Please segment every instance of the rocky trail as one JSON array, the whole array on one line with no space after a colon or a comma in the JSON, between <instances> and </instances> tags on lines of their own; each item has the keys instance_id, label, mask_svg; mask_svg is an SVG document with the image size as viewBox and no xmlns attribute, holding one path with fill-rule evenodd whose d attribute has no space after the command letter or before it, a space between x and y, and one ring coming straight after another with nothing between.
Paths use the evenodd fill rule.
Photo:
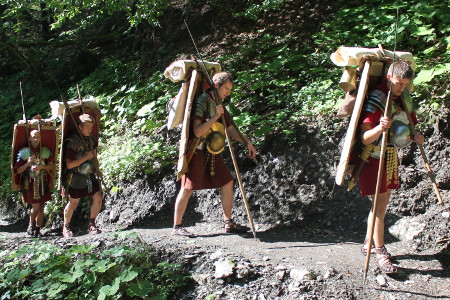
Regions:
<instances>
[{"instance_id":1,"label":"rocky trail","mask_svg":"<svg viewBox=\"0 0 450 300\"><path fill-rule=\"evenodd\" d=\"M335 162L339 156L338 145L345 129L343 125L330 120L296 127L299 142L308 135L308 143L291 143L281 140L267 140L259 155L260 165L252 165L243 156L239 157L242 175L257 232L257 240L251 233L243 235L223 234L220 200L218 190L197 191L190 200L184 219L184 225L198 236L191 238L171 235L173 207L179 184L174 178L174 170L162 170L160 176L149 176L121 186L120 190L105 201L97 221L104 233L97 235L86 235L84 227L76 228L87 224L83 209L78 209L72 220L76 236L66 240L60 235L62 219L55 219L43 240L63 246L100 242L98 247L107 247L122 243L116 233L120 231L137 233L154 253L154 260L180 263L186 275L192 276L189 286L179 291L174 299L450 299L450 178L448 170L449 163L450 113L424 131L427 141L425 148L428 153L445 205L438 204L417 148L411 147L401 153L400 177L402 184L401 189L392 194L386 217L386 245L399 269L398 274L388 276L379 272L374 257L371 261L366 283L362 282L365 258L360 251L364 238L371 202L360 195L357 188L350 192L334 184ZM0 222L0 249L17 248L32 241L25 231L27 224L25 211L2 211L4 221ZM246 223L248 218L236 183L234 217L240 223ZM336 132L333 136L325 135L325 130ZM229 156L225 153L226 162L231 165ZM17 221L18 214L24 216Z\"/></svg>"},{"instance_id":2,"label":"rocky trail","mask_svg":"<svg viewBox=\"0 0 450 300\"><path fill-rule=\"evenodd\" d=\"M391 276L380 273L372 257L366 283L362 280L365 257L360 253L361 243L354 242L359 238L351 233L345 235L342 231L320 229L316 227L298 227L268 228L263 225L257 226L257 240L251 233L240 235L223 234L218 222L199 222L188 228L197 235L191 238L172 235L170 225L165 223L163 228L134 228L126 231L135 232L158 254L160 260L165 259L182 264L186 273L191 275L193 279L187 288L180 292L175 299L363 299L450 299L450 272L448 264L439 253L432 251L417 251L412 242L398 241L390 241L387 246L399 268L399 273ZM60 236L58 232L49 232L40 239L61 245L88 244L99 241L102 246L110 246L119 242L114 234L117 230L110 226L105 232L99 235L87 235L80 231L74 238L66 239ZM27 224L23 222L0 226L0 242L1 248L19 247L33 240L23 231Z\"/></svg>"}]
</instances>

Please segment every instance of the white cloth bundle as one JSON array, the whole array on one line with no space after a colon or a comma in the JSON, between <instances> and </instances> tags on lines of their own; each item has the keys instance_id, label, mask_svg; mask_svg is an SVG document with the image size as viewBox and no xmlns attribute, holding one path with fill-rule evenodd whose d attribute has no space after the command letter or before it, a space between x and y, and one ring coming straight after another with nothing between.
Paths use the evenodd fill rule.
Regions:
<instances>
[{"instance_id":1,"label":"white cloth bundle","mask_svg":"<svg viewBox=\"0 0 450 300\"><path fill-rule=\"evenodd\" d=\"M50 102L50 106L52 110L52 119L56 119L57 118L62 119L65 107L63 102L59 102L55 100L55 101ZM85 107L97 109L99 108L95 98L91 97L90 98L83 100L83 104ZM80 105L80 101L78 100L71 100L67 102L70 108Z\"/></svg>"},{"instance_id":2,"label":"white cloth bundle","mask_svg":"<svg viewBox=\"0 0 450 300\"><path fill-rule=\"evenodd\" d=\"M179 60L173 62L165 69L164 73L165 77L169 79L174 82L178 82L186 80L189 75L190 71L197 68L197 63L193 60ZM205 62L206 68L208 71L212 71L213 74L221 71L221 67L219 63L213 62ZM200 60L198 64L203 64Z\"/></svg>"},{"instance_id":3,"label":"white cloth bundle","mask_svg":"<svg viewBox=\"0 0 450 300\"><path fill-rule=\"evenodd\" d=\"M370 48L348 47L343 46L338 48L338 49L335 53L331 54L331 61L338 66L343 66L341 67L350 66L358 66L361 59L365 54L374 55L380 58L384 56L379 48ZM416 69L416 64L412 54L409 52L395 51L396 56L408 61L411 67L415 71ZM394 57L394 52L389 50L385 50L386 56L390 57Z\"/></svg>"}]
</instances>

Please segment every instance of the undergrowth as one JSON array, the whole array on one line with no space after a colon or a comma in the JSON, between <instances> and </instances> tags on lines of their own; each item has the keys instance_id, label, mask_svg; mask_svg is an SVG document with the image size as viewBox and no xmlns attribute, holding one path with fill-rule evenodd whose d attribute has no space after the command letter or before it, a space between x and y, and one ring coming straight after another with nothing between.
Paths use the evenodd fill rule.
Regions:
<instances>
[{"instance_id":1,"label":"undergrowth","mask_svg":"<svg viewBox=\"0 0 450 300\"><path fill-rule=\"evenodd\" d=\"M146 299L166 299L176 291L187 283L189 277L180 273L181 266L167 262L155 263L153 259L153 254L148 245L140 239L136 233L122 233L115 234L115 239L122 240L123 244L104 249L97 242L90 245L73 245L66 249L44 241L35 241L16 250L3 250L0 254L0 289L1 299Z\"/></svg>"}]
</instances>

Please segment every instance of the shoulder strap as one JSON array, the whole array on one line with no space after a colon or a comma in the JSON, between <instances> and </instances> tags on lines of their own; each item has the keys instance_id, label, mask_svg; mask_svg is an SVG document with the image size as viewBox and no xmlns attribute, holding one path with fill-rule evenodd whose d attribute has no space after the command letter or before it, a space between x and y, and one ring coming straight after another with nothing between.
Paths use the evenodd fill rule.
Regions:
<instances>
[{"instance_id":1,"label":"shoulder strap","mask_svg":"<svg viewBox=\"0 0 450 300\"><path fill-rule=\"evenodd\" d=\"M83 149L83 145L81 140L77 134L73 134L67 138L66 141L68 147L77 152L82 151Z\"/></svg>"},{"instance_id":2,"label":"shoulder strap","mask_svg":"<svg viewBox=\"0 0 450 300\"><path fill-rule=\"evenodd\" d=\"M407 87L402 93L401 97L403 97L404 101L405 105L406 103L406 108L410 114L413 110L413 107L412 98L408 89Z\"/></svg>"}]
</instances>

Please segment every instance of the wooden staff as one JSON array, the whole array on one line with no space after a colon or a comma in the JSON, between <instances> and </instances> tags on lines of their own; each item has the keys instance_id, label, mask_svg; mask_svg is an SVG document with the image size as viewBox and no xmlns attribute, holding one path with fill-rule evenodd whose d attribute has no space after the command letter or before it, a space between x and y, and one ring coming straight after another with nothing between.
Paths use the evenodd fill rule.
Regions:
<instances>
[{"instance_id":1,"label":"wooden staff","mask_svg":"<svg viewBox=\"0 0 450 300\"><path fill-rule=\"evenodd\" d=\"M28 121L26 118L26 116L24 104L24 100L22 88L22 83L20 80L19 85L21 97L21 101L22 105L23 113L22 117L24 122L24 126L26 138L29 150L30 150L30 158L32 154L31 150L31 146L29 138L28 125ZM23 197L21 202L24 208L28 207L27 206L23 199L24 199ZM20 175L20 185L22 185L23 172Z\"/></svg>"},{"instance_id":2,"label":"wooden staff","mask_svg":"<svg viewBox=\"0 0 450 300\"><path fill-rule=\"evenodd\" d=\"M241 192L243 199L244 204L246 209L249 220L250 226L254 237L256 240L256 235L253 218L252 217L249 204L248 203L246 195L238 165L236 159L234 151L228 131L225 124L226 124L224 116L224 114L221 115L221 120L224 125L225 129L225 133L232 159ZM223 105L221 100L218 96L213 98L216 98L214 99L217 105ZM241 134L241 138L243 142L244 143L245 143L245 139Z\"/></svg>"},{"instance_id":3,"label":"wooden staff","mask_svg":"<svg viewBox=\"0 0 450 300\"><path fill-rule=\"evenodd\" d=\"M29 139L28 125L28 121L26 118L24 103L24 100L22 88L22 83L20 80L19 85L21 97L21 101L22 105L23 113L22 117L24 122L24 126L26 137L27 143L30 150L30 157L31 155L31 147Z\"/></svg>"},{"instance_id":4,"label":"wooden staff","mask_svg":"<svg viewBox=\"0 0 450 300\"><path fill-rule=\"evenodd\" d=\"M40 136L41 139L39 145L39 162L42 160L43 163L42 152L42 143L41 126L41 119L39 119L38 125L38 129ZM41 169L39 172L40 181L41 195L41 196L44 195L44 174Z\"/></svg>"},{"instance_id":5,"label":"wooden staff","mask_svg":"<svg viewBox=\"0 0 450 300\"><path fill-rule=\"evenodd\" d=\"M388 129L383 130L381 146L378 171L377 178L376 190L372 205L372 218L370 219L369 230L369 238L366 258L364 270L364 283L365 285L371 255L371 251L373 240L373 236L376 217L378 204L378 199L380 192L382 174L384 170L384 164L388 133ZM391 109L392 101L391 96L392 82L387 96L387 102L385 107L384 116L391 118Z\"/></svg>"},{"instance_id":6,"label":"wooden staff","mask_svg":"<svg viewBox=\"0 0 450 300\"><path fill-rule=\"evenodd\" d=\"M424 162L428 172L429 177L431 181L435 192L439 202L442 206L443 200L440 193L439 189L436 183L434 174L429 163L424 150L423 145L419 144L417 144L421 153ZM410 113L408 110L404 97L401 97L403 108L407 115L411 130L412 134L416 136L417 130L416 132L415 126Z\"/></svg>"},{"instance_id":7,"label":"wooden staff","mask_svg":"<svg viewBox=\"0 0 450 300\"><path fill-rule=\"evenodd\" d=\"M83 114L85 113L84 108L83 101L80 91L78 83L76 86L79 98L79 101L81 106L81 110Z\"/></svg>"},{"instance_id":8,"label":"wooden staff","mask_svg":"<svg viewBox=\"0 0 450 300\"><path fill-rule=\"evenodd\" d=\"M248 217L250 226L254 237L256 240L256 233L253 220L248 202L246 196L245 190L242 183L242 179L239 170L235 156L234 150L226 126L224 115L222 113L221 117L221 121L225 128L225 133L226 137L229 147L238 182L241 192ZM217 105L223 105L222 100L219 96L214 84L213 80L212 80L204 62L197 47L193 37L185 20L184 21L185 24L198 55L203 63L199 64L196 60L197 65L199 65L203 70L205 76L214 94L214 100ZM243 143L245 143L246 139L240 132L238 128L234 126L240 137Z\"/></svg>"}]
</instances>

